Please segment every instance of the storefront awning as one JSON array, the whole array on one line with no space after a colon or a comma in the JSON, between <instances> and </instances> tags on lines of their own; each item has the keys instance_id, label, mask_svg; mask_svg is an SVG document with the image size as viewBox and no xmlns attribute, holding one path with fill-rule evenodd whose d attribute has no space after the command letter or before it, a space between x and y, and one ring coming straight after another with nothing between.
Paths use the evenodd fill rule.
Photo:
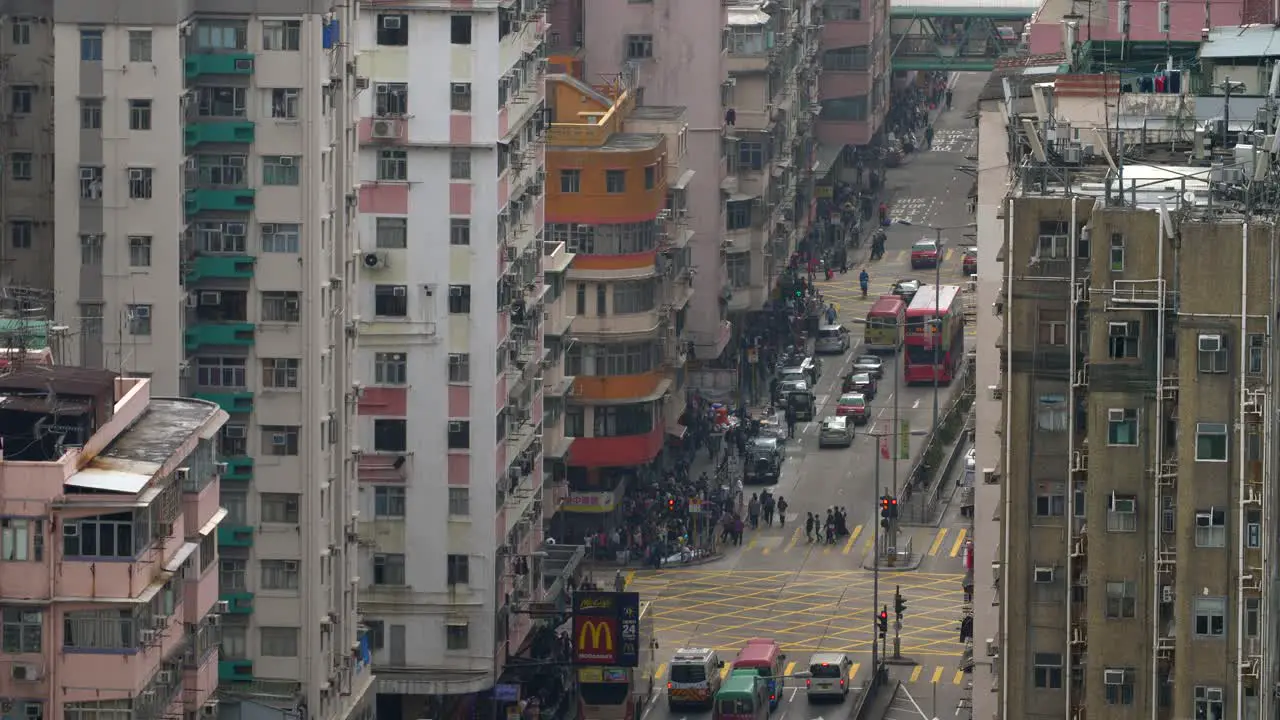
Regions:
<instances>
[{"instance_id":1,"label":"storefront awning","mask_svg":"<svg viewBox=\"0 0 1280 720\"><path fill-rule=\"evenodd\" d=\"M820 177L826 175L834 166L844 148L844 145L832 145L819 143L814 153L815 159L812 169L815 174Z\"/></svg>"}]
</instances>

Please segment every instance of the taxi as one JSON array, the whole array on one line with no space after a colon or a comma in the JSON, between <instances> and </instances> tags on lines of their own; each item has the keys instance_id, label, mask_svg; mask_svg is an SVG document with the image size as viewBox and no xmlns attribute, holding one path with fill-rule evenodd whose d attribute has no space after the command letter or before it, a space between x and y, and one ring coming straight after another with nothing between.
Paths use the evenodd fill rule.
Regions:
<instances>
[{"instance_id":1,"label":"taxi","mask_svg":"<svg viewBox=\"0 0 1280 720\"><path fill-rule=\"evenodd\" d=\"M856 425L865 425L869 419L869 411L866 397L860 393L846 393L841 395L837 403L836 410L836 415L847 417Z\"/></svg>"}]
</instances>

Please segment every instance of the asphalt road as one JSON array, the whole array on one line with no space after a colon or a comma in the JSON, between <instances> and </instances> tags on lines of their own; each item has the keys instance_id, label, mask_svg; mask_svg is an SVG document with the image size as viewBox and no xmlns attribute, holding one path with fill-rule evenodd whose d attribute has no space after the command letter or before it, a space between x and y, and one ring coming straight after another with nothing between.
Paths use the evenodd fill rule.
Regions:
<instances>
[{"instance_id":1,"label":"asphalt road","mask_svg":"<svg viewBox=\"0 0 1280 720\"><path fill-rule=\"evenodd\" d=\"M851 449L818 449L818 422L801 424L797 440L788 443L783 475L773 493L787 498L791 508L785 525L749 531L742 546L730 549L721 560L699 567L629 573L628 586L652 602L659 648L658 687L665 688L667 661L680 647L713 647L729 662L749 637L770 637L780 642L787 656L786 674L806 670L809 656L818 650L850 654L855 688L870 679L870 648L874 633L874 574L862 567L870 558L878 527L876 464L883 488L905 480L910 462L879 459L876 440L867 431L889 432L895 402L900 416L923 436L932 421L932 386L899 387L895 394L892 379L900 368L888 357L880 393L871 405L876 422L859 430ZM928 695L935 685L949 694L960 694L968 677L959 669L963 647L958 641L964 535L958 529L905 531L926 563L917 571L880 574L879 603L892 605L895 585L900 587L908 605L901 636L901 652L920 664L891 670L917 696ZM957 172L977 133L963 108L971 106L985 78L983 74L960 74L955 85L956 110L943 114L938 123L934 150L916 154L885 178L892 194L891 213L914 224L950 226L969 223L966 201L970 178ZM868 266L872 281L871 299L888 291L895 279L910 277L934 283L933 270L912 272L908 260L909 246L927 232L918 227L890 227L885 258ZM775 720L846 720L853 703L808 706L801 680L791 680L775 716ZM833 546L809 544L803 534L805 512L824 513L832 504L847 507L852 534ZM862 318L873 300L860 298L856 269L819 286L843 319ZM820 406L819 419L833 413L841 375L855 353L828 357L815 393ZM710 713L669 709L662 695L647 707L645 720L694 720ZM959 230L942 264L942 282L963 283L956 245L965 243ZM940 405L947 405L953 389L942 387ZM861 325L846 322L856 340L861 338ZM917 454L923 438L915 435L910 443Z\"/></svg>"}]
</instances>

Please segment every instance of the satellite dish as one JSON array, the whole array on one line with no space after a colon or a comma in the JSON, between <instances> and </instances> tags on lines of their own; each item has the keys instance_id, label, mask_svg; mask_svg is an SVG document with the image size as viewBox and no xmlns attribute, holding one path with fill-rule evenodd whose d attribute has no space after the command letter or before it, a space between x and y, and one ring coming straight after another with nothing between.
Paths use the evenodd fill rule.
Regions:
<instances>
[{"instance_id":1,"label":"satellite dish","mask_svg":"<svg viewBox=\"0 0 1280 720\"><path fill-rule=\"evenodd\" d=\"M1187 191L1182 196L1183 201L1194 206L1196 197L1195 193L1192 191Z\"/></svg>"}]
</instances>

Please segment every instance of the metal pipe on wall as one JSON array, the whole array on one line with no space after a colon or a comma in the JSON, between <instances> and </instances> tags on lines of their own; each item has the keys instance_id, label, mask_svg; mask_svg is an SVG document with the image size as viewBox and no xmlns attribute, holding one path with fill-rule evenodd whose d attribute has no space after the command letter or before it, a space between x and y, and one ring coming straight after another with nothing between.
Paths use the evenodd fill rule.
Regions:
<instances>
[{"instance_id":1,"label":"metal pipe on wall","mask_svg":"<svg viewBox=\"0 0 1280 720\"><path fill-rule=\"evenodd\" d=\"M1012 306L1015 296L1012 288L1014 260L1014 217L1015 203L1007 198L1008 208L1006 213L1007 219L1005 273L1006 303L1004 328L1006 348L1012 349ZM1001 574L999 589L1000 595L1007 595L1007 578L1012 554L1011 546L1011 527L1013 519L1012 494L1005 479L1001 478L1004 506L1001 516L1003 535L1001 550ZM1002 687L1000 720L1009 720L1009 694L1006 683L1009 676L1009 651L1000 652L999 660L1001 668L998 684ZM1011 446L1009 440L1012 436L1012 412L1003 411L1005 427L1002 442L1004 447L1003 470L1007 473L1011 465ZM1009 635L1009 603L1002 598L996 598L1000 601L1001 633L999 643L1007 642ZM1002 372L1008 372L1002 367Z\"/></svg>"},{"instance_id":2,"label":"metal pipe on wall","mask_svg":"<svg viewBox=\"0 0 1280 720\"><path fill-rule=\"evenodd\" d=\"M1151 532L1151 556L1157 560L1152 563L1153 571L1151 617L1152 640L1151 649L1151 676L1150 715L1152 720L1159 720L1159 655L1161 588L1159 559L1160 555L1161 531L1160 520L1154 515L1162 510L1161 486L1162 456L1164 449L1164 422L1163 410L1164 386L1165 336L1167 331L1165 317L1165 291L1164 270L1165 220L1166 211L1162 205L1157 214L1157 290L1158 296L1156 325L1156 378L1157 386L1155 398L1154 427L1154 438L1152 454L1154 473Z\"/></svg>"},{"instance_id":3,"label":"metal pipe on wall","mask_svg":"<svg viewBox=\"0 0 1280 720\"><path fill-rule=\"evenodd\" d=\"M1067 588L1066 597L1066 651L1064 658L1065 717L1070 719L1073 700L1072 675L1072 614L1073 596L1071 588L1074 566L1072 549L1074 538L1075 508L1074 509L1075 489L1072 458L1074 457L1076 408L1074 393L1078 331L1078 318L1076 298L1076 256L1079 252L1076 238L1078 219L1078 197L1072 197L1071 202L1068 254L1069 261L1068 310L1067 314L1069 369L1067 384L1067 430L1068 464L1066 497L1070 498L1070 510L1067 514L1066 531L1066 558L1065 567Z\"/></svg>"},{"instance_id":4,"label":"metal pipe on wall","mask_svg":"<svg viewBox=\"0 0 1280 720\"><path fill-rule=\"evenodd\" d=\"M1239 321L1240 325L1239 342L1241 349L1238 353L1238 399L1236 434L1238 449L1238 468L1237 502L1238 510L1237 527L1242 531L1246 526L1245 490L1248 476L1246 467L1247 451L1245 439L1246 422L1245 405L1247 394L1246 379L1248 371L1247 329L1248 315L1248 261L1250 220L1247 216L1242 228L1240 310ZM1236 689L1234 702L1236 720L1244 720L1244 692L1245 628L1243 622L1236 622ZM1248 541L1245 533L1239 532L1238 536L1236 605L1238 618L1242 616L1245 605L1245 546Z\"/></svg>"}]
</instances>

